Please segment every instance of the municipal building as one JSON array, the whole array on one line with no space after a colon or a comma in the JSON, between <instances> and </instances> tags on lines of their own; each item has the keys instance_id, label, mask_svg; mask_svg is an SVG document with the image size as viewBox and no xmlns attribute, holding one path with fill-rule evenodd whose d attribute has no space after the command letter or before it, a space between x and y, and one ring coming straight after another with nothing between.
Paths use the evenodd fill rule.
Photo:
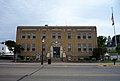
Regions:
<instances>
[{"instance_id":1,"label":"municipal building","mask_svg":"<svg viewBox=\"0 0 120 81\"><path fill-rule=\"evenodd\" d=\"M49 59L50 57L52 61L58 61L56 60L63 61L77 61L82 57L86 57L88 58L92 56L93 54L93 48L96 48L97 46L97 31L96 26L50 26L46 25L44 26L19 26L17 27L17 31L16 42L21 45L24 49L25 50L20 53L24 58L27 57L35 57L39 55L41 58L42 50L43 49L44 60L45 59ZM42 42L42 39L44 39L44 42Z\"/></svg>"}]
</instances>

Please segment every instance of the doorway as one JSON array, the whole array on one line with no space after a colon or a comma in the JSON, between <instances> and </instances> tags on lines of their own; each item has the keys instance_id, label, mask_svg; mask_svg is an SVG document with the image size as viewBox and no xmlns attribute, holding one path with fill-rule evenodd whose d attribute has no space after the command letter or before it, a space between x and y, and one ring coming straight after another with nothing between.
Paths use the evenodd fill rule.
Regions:
<instances>
[{"instance_id":1,"label":"doorway","mask_svg":"<svg viewBox=\"0 0 120 81\"><path fill-rule=\"evenodd\" d=\"M58 58L60 58L60 47L53 47L53 57Z\"/></svg>"}]
</instances>

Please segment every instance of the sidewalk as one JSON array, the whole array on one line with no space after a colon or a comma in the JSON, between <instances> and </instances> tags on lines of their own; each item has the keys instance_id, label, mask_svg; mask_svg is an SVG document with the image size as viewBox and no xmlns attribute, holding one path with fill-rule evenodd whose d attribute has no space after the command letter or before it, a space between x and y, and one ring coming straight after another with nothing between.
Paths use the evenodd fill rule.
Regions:
<instances>
[{"instance_id":1,"label":"sidewalk","mask_svg":"<svg viewBox=\"0 0 120 81\"><path fill-rule=\"evenodd\" d=\"M68 63L64 62L58 63L53 63L49 64L46 62L42 65L47 65L56 66L119 66L120 68L120 62L118 62L114 65L114 63ZM41 65L41 62L35 63L22 63L16 62L16 63L11 60L0 60L0 64L19 64L17 65L21 64L22 66L22 64L27 65L34 65L32 66L37 65Z\"/></svg>"},{"instance_id":2,"label":"sidewalk","mask_svg":"<svg viewBox=\"0 0 120 81\"><path fill-rule=\"evenodd\" d=\"M51 63L51 65L58 66L60 65L61 66L120 66L120 63L117 63L114 65L114 63ZM46 63L45 64L46 66Z\"/></svg>"}]
</instances>

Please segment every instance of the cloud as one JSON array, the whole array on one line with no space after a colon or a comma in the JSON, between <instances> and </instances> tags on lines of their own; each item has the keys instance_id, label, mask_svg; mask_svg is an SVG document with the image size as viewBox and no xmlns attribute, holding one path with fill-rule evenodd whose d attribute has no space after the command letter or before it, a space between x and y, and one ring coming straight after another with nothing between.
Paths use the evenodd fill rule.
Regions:
<instances>
[{"instance_id":1,"label":"cloud","mask_svg":"<svg viewBox=\"0 0 120 81\"><path fill-rule=\"evenodd\" d=\"M110 17L111 19L111 6L115 7L114 8L114 12L116 28L116 32L119 33L120 29L119 31L120 28L117 28L120 26L119 21L120 23L120 16L119 18L120 10L119 5L120 1L118 0L0 0L0 26L0 41L3 41L9 38L15 40L16 30L17 26L20 25L46 25L44 24L53 25L96 25L98 28L98 35L109 35L113 36L113 30L112 32L111 22ZM4 36L4 37L1 36L5 35ZM107 31L109 30L110 32Z\"/></svg>"}]
</instances>

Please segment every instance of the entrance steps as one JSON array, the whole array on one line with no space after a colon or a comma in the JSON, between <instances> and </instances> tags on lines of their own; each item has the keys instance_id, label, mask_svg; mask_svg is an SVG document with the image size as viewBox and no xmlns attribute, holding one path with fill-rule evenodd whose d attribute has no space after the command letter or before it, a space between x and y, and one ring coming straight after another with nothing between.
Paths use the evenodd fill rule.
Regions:
<instances>
[{"instance_id":1,"label":"entrance steps","mask_svg":"<svg viewBox=\"0 0 120 81\"><path fill-rule=\"evenodd\" d=\"M61 58L52 58L52 62L61 62Z\"/></svg>"}]
</instances>

